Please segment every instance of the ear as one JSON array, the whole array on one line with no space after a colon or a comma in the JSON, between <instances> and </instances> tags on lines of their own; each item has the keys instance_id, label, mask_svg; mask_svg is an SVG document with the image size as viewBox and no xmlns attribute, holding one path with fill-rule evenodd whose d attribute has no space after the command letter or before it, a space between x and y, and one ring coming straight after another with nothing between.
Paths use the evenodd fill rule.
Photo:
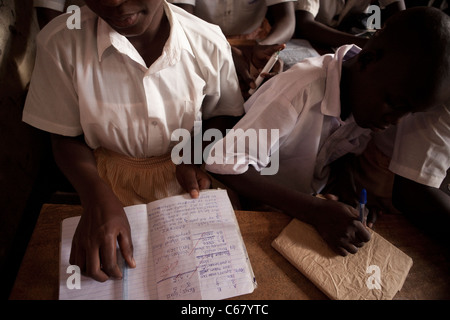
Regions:
<instances>
[{"instance_id":1,"label":"ear","mask_svg":"<svg viewBox=\"0 0 450 320\"><path fill-rule=\"evenodd\" d=\"M381 57L381 53L371 49L366 49L368 50L363 50L359 53L358 58L358 63L361 71L365 70L368 67L379 61Z\"/></svg>"}]
</instances>

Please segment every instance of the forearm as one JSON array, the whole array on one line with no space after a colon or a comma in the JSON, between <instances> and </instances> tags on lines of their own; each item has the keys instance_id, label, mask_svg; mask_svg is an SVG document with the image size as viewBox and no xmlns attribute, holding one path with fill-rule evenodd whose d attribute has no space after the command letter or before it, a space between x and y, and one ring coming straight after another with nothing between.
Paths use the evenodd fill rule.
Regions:
<instances>
[{"instance_id":1,"label":"forearm","mask_svg":"<svg viewBox=\"0 0 450 320\"><path fill-rule=\"evenodd\" d=\"M82 137L74 138L52 135L52 144L55 161L77 191L84 209L73 238L70 259L70 263L79 266L82 272L98 281L105 281L109 278L121 278L122 274L118 265L116 242L118 243L122 255L130 267L134 268L136 264L133 258L133 248L130 227L122 204L109 186L98 174L95 157L92 150L87 146Z\"/></svg>"},{"instance_id":2,"label":"forearm","mask_svg":"<svg viewBox=\"0 0 450 320\"><path fill-rule=\"evenodd\" d=\"M292 1L279 4L268 7L274 17L274 22L272 26L271 30L268 36L263 40L259 44L263 45L282 44L288 42L292 37L294 33L295 29L295 15Z\"/></svg>"},{"instance_id":3,"label":"forearm","mask_svg":"<svg viewBox=\"0 0 450 320\"><path fill-rule=\"evenodd\" d=\"M274 182L266 177L261 175L251 165L245 174L235 175L214 175L214 177L232 189L239 194L250 199L262 201L266 204L279 209L293 217L313 225L317 223L314 213L320 210L320 205L324 200L316 198L310 195L293 190Z\"/></svg>"},{"instance_id":4,"label":"forearm","mask_svg":"<svg viewBox=\"0 0 450 320\"><path fill-rule=\"evenodd\" d=\"M73 138L56 135L52 135L52 147L56 163L62 172L69 180L79 195L82 204L86 204L88 202L100 191L109 193L110 189L98 174L95 157L93 151L87 146L82 137Z\"/></svg>"},{"instance_id":5,"label":"forearm","mask_svg":"<svg viewBox=\"0 0 450 320\"><path fill-rule=\"evenodd\" d=\"M260 175L252 166L247 171L240 175L216 175L216 178L221 181L239 194L252 199L261 200L265 203L281 210L292 217L300 220L314 226L319 233L335 252L344 256L349 253L356 253L361 246L370 239L370 234L358 219L357 211L349 206L336 201L320 199L308 194L293 190L275 182L265 176Z\"/></svg>"},{"instance_id":6,"label":"forearm","mask_svg":"<svg viewBox=\"0 0 450 320\"><path fill-rule=\"evenodd\" d=\"M366 43L367 39L355 36L335 29L319 22L315 21L313 16L309 13L297 9L296 14L296 22L297 20L295 37L306 39L313 43L334 47L338 47L345 44L355 44L362 48Z\"/></svg>"},{"instance_id":7,"label":"forearm","mask_svg":"<svg viewBox=\"0 0 450 320\"><path fill-rule=\"evenodd\" d=\"M393 193L392 197L394 206L399 210L406 214L411 214L418 215L423 214L425 219L429 219L430 215L450 217L450 197L440 189L435 188L423 185L397 175L396 175L394 180Z\"/></svg>"}]
</instances>

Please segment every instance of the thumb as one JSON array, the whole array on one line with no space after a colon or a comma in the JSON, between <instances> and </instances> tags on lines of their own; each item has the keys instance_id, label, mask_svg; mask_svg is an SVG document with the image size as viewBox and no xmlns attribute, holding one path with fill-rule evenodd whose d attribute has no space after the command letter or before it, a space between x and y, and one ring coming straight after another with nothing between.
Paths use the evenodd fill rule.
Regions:
<instances>
[{"instance_id":1,"label":"thumb","mask_svg":"<svg viewBox=\"0 0 450 320\"><path fill-rule=\"evenodd\" d=\"M118 238L118 242L120 249L122 255L129 267L134 268L136 267L136 263L133 256L133 246L131 236L132 235L128 232L124 232L126 233L121 233Z\"/></svg>"}]
</instances>

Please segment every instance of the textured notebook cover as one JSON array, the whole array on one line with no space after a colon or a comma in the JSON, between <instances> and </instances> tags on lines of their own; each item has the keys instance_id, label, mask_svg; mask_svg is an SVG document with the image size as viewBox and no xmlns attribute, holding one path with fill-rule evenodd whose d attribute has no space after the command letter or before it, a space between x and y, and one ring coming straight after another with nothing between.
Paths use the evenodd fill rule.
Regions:
<instances>
[{"instance_id":1,"label":"textured notebook cover","mask_svg":"<svg viewBox=\"0 0 450 320\"><path fill-rule=\"evenodd\" d=\"M333 252L318 233L315 228L294 218L273 242L272 246L309 279L331 299L342 300L390 300L401 289L413 263L412 259L371 229L371 239L354 255L350 254L345 257L340 256Z\"/></svg>"}]
</instances>

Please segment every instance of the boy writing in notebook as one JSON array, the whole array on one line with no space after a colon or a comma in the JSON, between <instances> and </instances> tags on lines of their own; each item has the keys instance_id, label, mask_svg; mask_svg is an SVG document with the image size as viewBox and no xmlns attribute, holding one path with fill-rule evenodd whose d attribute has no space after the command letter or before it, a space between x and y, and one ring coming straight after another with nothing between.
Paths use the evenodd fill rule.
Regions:
<instances>
[{"instance_id":1,"label":"boy writing in notebook","mask_svg":"<svg viewBox=\"0 0 450 320\"><path fill-rule=\"evenodd\" d=\"M175 142L171 141L171 133L180 128L191 131L196 120L208 120L222 116L240 116L243 112L243 103L229 45L219 28L211 25L162 0L86 0L87 7L81 9L81 29L67 29L66 24L67 15L60 16L51 21L38 35L36 62L23 114L23 121L52 134L53 151L56 162L77 191L84 209L73 239L70 263L78 265L85 274L99 281L121 277L116 254L116 242L129 266L134 266L131 232L123 206L147 202L188 191L195 198L200 188L209 188L209 181L205 173L193 165L174 166L170 153Z\"/></svg>"},{"instance_id":2,"label":"boy writing in notebook","mask_svg":"<svg viewBox=\"0 0 450 320\"><path fill-rule=\"evenodd\" d=\"M215 144L210 152L206 168L234 190L246 197L262 201L314 226L334 251L342 255L355 252L371 238L366 228L358 219L358 211L342 202L323 200L312 195L321 191L327 182L330 164L347 153L362 153L373 131L378 132L397 122L408 113L421 111L440 104L449 98L450 72L450 18L438 10L430 8L416 8L400 12L387 21L385 27L376 34L362 50L354 46L344 46L339 48L336 53L306 60L270 80L245 104L246 114L226 137ZM264 144L258 142L259 149L254 153L256 146L239 144L246 140L248 129L260 134L259 139L267 138ZM262 175L258 172L276 164L280 165L277 173L270 175ZM266 135L274 129L279 130L274 139ZM235 151L236 146L241 148L239 153Z\"/></svg>"}]
</instances>

